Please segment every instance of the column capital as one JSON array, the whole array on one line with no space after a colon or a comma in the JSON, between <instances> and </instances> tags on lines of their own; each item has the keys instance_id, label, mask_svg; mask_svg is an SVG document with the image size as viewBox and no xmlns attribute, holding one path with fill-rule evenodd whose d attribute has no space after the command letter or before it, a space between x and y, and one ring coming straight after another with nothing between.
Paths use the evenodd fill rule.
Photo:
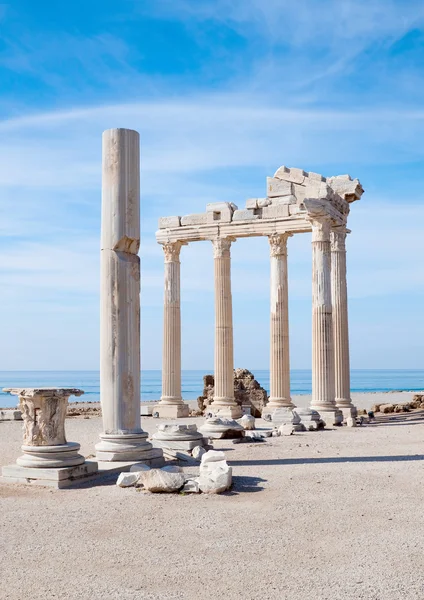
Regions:
<instances>
[{"instance_id":1,"label":"column capital","mask_svg":"<svg viewBox=\"0 0 424 600\"><path fill-rule=\"evenodd\" d=\"M347 233L350 232L343 225L338 227L334 227L331 232L331 252L345 252L346 250L345 242Z\"/></svg>"},{"instance_id":2,"label":"column capital","mask_svg":"<svg viewBox=\"0 0 424 600\"><path fill-rule=\"evenodd\" d=\"M330 215L324 215L322 216L317 216L310 219L312 226L312 242L330 242L330 235L332 227L332 221Z\"/></svg>"},{"instance_id":3,"label":"column capital","mask_svg":"<svg viewBox=\"0 0 424 600\"><path fill-rule=\"evenodd\" d=\"M231 237L221 238L223 237L217 237L212 240L213 247L214 253L214 258L230 258L230 253L231 243L236 239Z\"/></svg>"},{"instance_id":4,"label":"column capital","mask_svg":"<svg viewBox=\"0 0 424 600\"><path fill-rule=\"evenodd\" d=\"M290 233L284 233L280 234L278 233L274 233L268 236L270 246L270 253L271 257L274 257L283 255L287 255L287 239L293 235Z\"/></svg>"},{"instance_id":5,"label":"column capital","mask_svg":"<svg viewBox=\"0 0 424 600\"><path fill-rule=\"evenodd\" d=\"M179 241L175 242L169 242L163 244L163 249L165 256L165 262L179 262L180 251L183 244L182 242Z\"/></svg>"}]
</instances>

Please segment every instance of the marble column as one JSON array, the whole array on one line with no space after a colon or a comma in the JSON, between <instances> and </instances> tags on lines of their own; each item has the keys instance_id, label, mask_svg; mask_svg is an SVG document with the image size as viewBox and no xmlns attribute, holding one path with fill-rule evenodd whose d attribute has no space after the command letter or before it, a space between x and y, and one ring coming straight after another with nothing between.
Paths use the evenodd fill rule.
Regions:
<instances>
[{"instance_id":1,"label":"marble column","mask_svg":"<svg viewBox=\"0 0 424 600\"><path fill-rule=\"evenodd\" d=\"M283 407L294 408L290 395L290 375L289 342L288 297L287 241L291 234L284 233L269 235L271 264L270 281L271 314L270 319L270 393L269 402L262 413L272 413L275 409Z\"/></svg>"},{"instance_id":2,"label":"marble column","mask_svg":"<svg viewBox=\"0 0 424 600\"><path fill-rule=\"evenodd\" d=\"M234 393L234 368L233 345L232 299L231 288L231 260L230 251L232 238L219 238L213 239L214 259L215 301L215 362L214 385L214 398L210 408L215 415L226 418L240 418L242 414L241 407L235 402Z\"/></svg>"},{"instance_id":3,"label":"marble column","mask_svg":"<svg viewBox=\"0 0 424 600\"><path fill-rule=\"evenodd\" d=\"M331 235L331 278L334 345L335 367L335 397L336 405L342 412L345 419L349 417L356 417L357 409L353 404L350 395L350 370L348 324L348 308L346 266L346 247L345 243L347 231L345 227L333 228Z\"/></svg>"},{"instance_id":4,"label":"marble column","mask_svg":"<svg viewBox=\"0 0 424 600\"><path fill-rule=\"evenodd\" d=\"M104 431L100 436L101 440L96 446L98 461L140 461L153 459L151 444L147 440L147 434L141 429L140 414L140 260L138 256L140 241L140 192L139 135L136 131L125 129L110 129L103 132L102 174L101 284L100 329L100 391Z\"/></svg>"},{"instance_id":5,"label":"marble column","mask_svg":"<svg viewBox=\"0 0 424 600\"><path fill-rule=\"evenodd\" d=\"M329 217L323 216L312 219L312 394L311 409L318 411L328 426L341 424L343 417L342 413L337 408L335 402L334 362L334 348L331 289L331 252L330 241L331 221Z\"/></svg>"},{"instance_id":6,"label":"marble column","mask_svg":"<svg viewBox=\"0 0 424 600\"><path fill-rule=\"evenodd\" d=\"M183 402L181 391L181 324L180 301L180 262L179 258L182 242L174 243L165 243L163 247L165 258L164 301L163 349L162 372L162 396L157 408L160 418L176 418L189 416L189 406Z\"/></svg>"}]
</instances>

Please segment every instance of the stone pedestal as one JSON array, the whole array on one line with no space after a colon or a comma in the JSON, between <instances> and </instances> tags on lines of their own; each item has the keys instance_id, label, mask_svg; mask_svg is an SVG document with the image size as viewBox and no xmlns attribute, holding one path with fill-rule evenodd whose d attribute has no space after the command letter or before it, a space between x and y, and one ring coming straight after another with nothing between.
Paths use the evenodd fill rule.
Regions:
<instances>
[{"instance_id":1,"label":"stone pedestal","mask_svg":"<svg viewBox=\"0 0 424 600\"><path fill-rule=\"evenodd\" d=\"M182 425L171 423L165 423L158 426L158 432L152 436L152 443L155 448L165 448L173 450L185 451L187 452L198 446L204 447L207 443L202 434L197 429L196 424Z\"/></svg>"},{"instance_id":2,"label":"stone pedestal","mask_svg":"<svg viewBox=\"0 0 424 600\"><path fill-rule=\"evenodd\" d=\"M312 221L312 300L313 304L312 317L312 394L311 409L318 411L328 426L342 424L343 416L340 410L336 407L335 400L334 365L334 345L332 315L331 282L331 260L330 239L331 221L329 217L325 215L315 217Z\"/></svg>"},{"instance_id":3,"label":"stone pedestal","mask_svg":"<svg viewBox=\"0 0 424 600\"><path fill-rule=\"evenodd\" d=\"M213 240L214 256L215 291L215 377L214 398L212 403L208 408L208 412L220 417L232 419L240 418L242 414L241 407L235 402L233 376L234 378L233 337L231 280L231 262L230 251L232 239L219 237Z\"/></svg>"},{"instance_id":4,"label":"stone pedestal","mask_svg":"<svg viewBox=\"0 0 424 600\"><path fill-rule=\"evenodd\" d=\"M276 409L282 407L294 407L290 395L289 332L288 309L288 280L287 257L287 240L290 234L274 234L269 236L271 263L270 291L271 305L270 332L270 394L269 401L265 408L265 414L271 414Z\"/></svg>"},{"instance_id":5,"label":"stone pedestal","mask_svg":"<svg viewBox=\"0 0 424 600\"><path fill-rule=\"evenodd\" d=\"M61 481L61 485L56 487L64 487L97 471L97 463L85 463L85 458L79 454L80 444L73 442L67 442L65 434L65 421L69 396L74 395L79 396L83 394L82 390L70 388L6 388L5 391L19 396L20 405L23 421L23 443L22 447L23 455L17 459L17 465L11 465L3 468L2 474L5 481L37 481L42 484L47 481Z\"/></svg>"},{"instance_id":6,"label":"stone pedestal","mask_svg":"<svg viewBox=\"0 0 424 600\"><path fill-rule=\"evenodd\" d=\"M161 418L176 418L189 416L189 406L183 402L181 392L181 325L180 302L180 251L182 244L177 242L170 244L164 244L163 248L165 256L164 303L163 355L162 364L162 396L156 410Z\"/></svg>"},{"instance_id":7,"label":"stone pedestal","mask_svg":"<svg viewBox=\"0 0 424 600\"><path fill-rule=\"evenodd\" d=\"M305 431L306 429L302 422L297 410L292 410L287 407L282 407L275 410L272 415L272 422L275 429L282 425L291 425L294 431Z\"/></svg>"},{"instance_id":8,"label":"stone pedestal","mask_svg":"<svg viewBox=\"0 0 424 600\"><path fill-rule=\"evenodd\" d=\"M348 304L346 270L346 245L345 245L347 230L343 227L333 229L331 233L331 279L333 324L335 369L335 400L337 408L342 411L344 420L357 417L357 409L353 404L350 395L350 369L348 323Z\"/></svg>"},{"instance_id":9,"label":"stone pedestal","mask_svg":"<svg viewBox=\"0 0 424 600\"><path fill-rule=\"evenodd\" d=\"M140 243L140 176L139 134L135 131L124 129L113 129L103 132L102 189L101 274L100 389L104 432L100 436L101 440L96 447L98 461L149 461L152 456L152 446L147 440L147 434L141 429L140 414L140 261L137 255Z\"/></svg>"},{"instance_id":10,"label":"stone pedestal","mask_svg":"<svg viewBox=\"0 0 424 600\"><path fill-rule=\"evenodd\" d=\"M220 439L224 438L229 439L241 437L245 436L245 431L242 425L240 425L236 420L214 417L206 420L203 426L199 430L205 438L216 439Z\"/></svg>"}]
</instances>

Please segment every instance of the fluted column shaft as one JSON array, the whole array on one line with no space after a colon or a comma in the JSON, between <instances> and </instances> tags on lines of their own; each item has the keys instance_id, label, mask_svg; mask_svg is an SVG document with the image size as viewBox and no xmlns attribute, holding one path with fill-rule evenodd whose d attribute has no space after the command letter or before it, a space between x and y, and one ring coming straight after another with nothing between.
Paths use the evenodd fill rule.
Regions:
<instances>
[{"instance_id":1,"label":"fluted column shaft","mask_svg":"<svg viewBox=\"0 0 424 600\"><path fill-rule=\"evenodd\" d=\"M336 421L335 389L334 376L334 347L332 313L331 284L331 248L330 241L331 221L327 216L312 220L312 395L311 408L316 410L322 414L328 425L333 425Z\"/></svg>"},{"instance_id":2,"label":"fluted column shaft","mask_svg":"<svg viewBox=\"0 0 424 600\"><path fill-rule=\"evenodd\" d=\"M241 410L237 405L234 398L234 372L233 339L232 301L231 286L231 260L230 251L232 239L226 238L217 238L213 240L214 258L215 300L215 359L214 396L212 408L220 414L232 417L241 416Z\"/></svg>"},{"instance_id":3,"label":"fluted column shaft","mask_svg":"<svg viewBox=\"0 0 424 600\"><path fill-rule=\"evenodd\" d=\"M112 129L103 132L101 262L100 390L104 431L100 436L101 440L96 446L98 460L111 461L142 460L150 456L151 444L146 441L147 434L142 431L140 419L140 260L138 256L140 241L140 168L139 135L136 131L124 129Z\"/></svg>"},{"instance_id":4,"label":"fluted column shaft","mask_svg":"<svg viewBox=\"0 0 424 600\"><path fill-rule=\"evenodd\" d=\"M182 404L181 387L181 326L180 303L180 257L181 242L163 244L165 256L164 301L163 358L162 367L162 392L161 403L166 404Z\"/></svg>"},{"instance_id":5,"label":"fluted column shaft","mask_svg":"<svg viewBox=\"0 0 424 600\"><path fill-rule=\"evenodd\" d=\"M333 324L335 371L335 399L337 407L342 410L345 416L354 416L356 410L352 403L350 395L350 369L348 323L348 308L346 266L346 228L335 228L331 233L331 279Z\"/></svg>"},{"instance_id":6,"label":"fluted column shaft","mask_svg":"<svg viewBox=\"0 0 424 600\"><path fill-rule=\"evenodd\" d=\"M287 241L291 234L274 234L269 237L271 262L270 277L270 296L271 300L270 321L270 397L266 409L270 410L280 407L293 407L290 396L290 375L289 342L288 297Z\"/></svg>"}]
</instances>

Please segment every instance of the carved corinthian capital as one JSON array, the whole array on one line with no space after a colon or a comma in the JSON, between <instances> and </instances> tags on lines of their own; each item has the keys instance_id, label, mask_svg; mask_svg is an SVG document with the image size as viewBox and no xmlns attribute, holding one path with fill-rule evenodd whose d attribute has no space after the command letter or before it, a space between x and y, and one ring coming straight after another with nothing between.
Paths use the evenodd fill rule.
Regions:
<instances>
[{"instance_id":1,"label":"carved corinthian capital","mask_svg":"<svg viewBox=\"0 0 424 600\"><path fill-rule=\"evenodd\" d=\"M163 244L163 248L165 256L165 262L179 262L180 251L182 244L181 242L176 242L172 243L167 243Z\"/></svg>"},{"instance_id":2,"label":"carved corinthian capital","mask_svg":"<svg viewBox=\"0 0 424 600\"><path fill-rule=\"evenodd\" d=\"M214 253L214 258L230 258L230 252L231 244L234 239L232 238L224 238L218 237L212 240Z\"/></svg>"},{"instance_id":3,"label":"carved corinthian capital","mask_svg":"<svg viewBox=\"0 0 424 600\"><path fill-rule=\"evenodd\" d=\"M331 232L331 252L346 252L346 247L345 243L347 232L346 228L339 227L341 228L334 228Z\"/></svg>"},{"instance_id":4,"label":"carved corinthian capital","mask_svg":"<svg viewBox=\"0 0 424 600\"><path fill-rule=\"evenodd\" d=\"M312 227L312 242L321 241L326 242L330 242L330 234L332 226L331 219L327 216L320 217L315 217L311 219Z\"/></svg>"},{"instance_id":5,"label":"carved corinthian capital","mask_svg":"<svg viewBox=\"0 0 424 600\"><path fill-rule=\"evenodd\" d=\"M270 253L271 257L281 256L287 254L287 241L291 234L287 233L280 234L274 233L269 236L270 249Z\"/></svg>"}]
</instances>

